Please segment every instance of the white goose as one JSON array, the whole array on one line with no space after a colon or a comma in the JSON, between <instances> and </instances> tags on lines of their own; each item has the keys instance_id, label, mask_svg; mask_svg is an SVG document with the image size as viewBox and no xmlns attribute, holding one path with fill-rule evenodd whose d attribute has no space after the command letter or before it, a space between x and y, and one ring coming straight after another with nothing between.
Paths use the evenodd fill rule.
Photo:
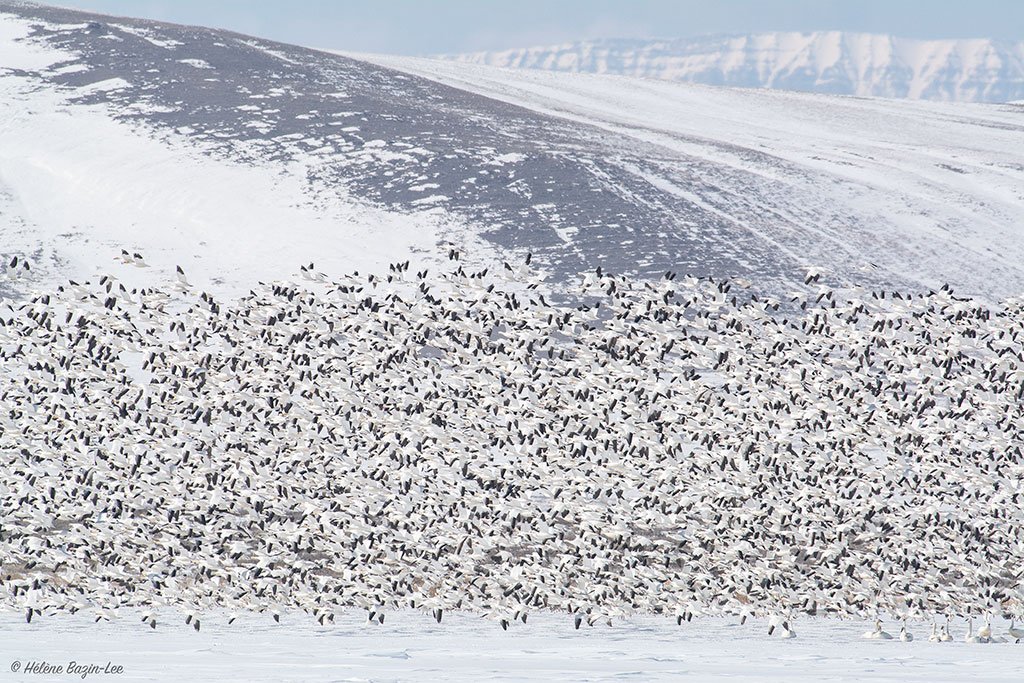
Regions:
<instances>
[{"instance_id":1,"label":"white goose","mask_svg":"<svg viewBox=\"0 0 1024 683\"><path fill-rule=\"evenodd\" d=\"M891 634L883 630L880 619L876 618L874 630L866 632L861 636L865 639L882 640L891 640L892 638Z\"/></svg>"},{"instance_id":2,"label":"white goose","mask_svg":"<svg viewBox=\"0 0 1024 683\"><path fill-rule=\"evenodd\" d=\"M992 638L991 615L986 615L985 625L979 629L978 636L981 640L981 642L991 642Z\"/></svg>"},{"instance_id":3,"label":"white goose","mask_svg":"<svg viewBox=\"0 0 1024 683\"><path fill-rule=\"evenodd\" d=\"M949 631L950 619L947 615L946 623L942 627L939 636L939 642L948 642L952 641L952 636Z\"/></svg>"},{"instance_id":4,"label":"white goose","mask_svg":"<svg viewBox=\"0 0 1024 683\"><path fill-rule=\"evenodd\" d=\"M792 627L789 619L783 621L781 625L781 629L778 636L782 639L794 639L796 636L795 630Z\"/></svg>"},{"instance_id":5,"label":"white goose","mask_svg":"<svg viewBox=\"0 0 1024 683\"><path fill-rule=\"evenodd\" d=\"M968 621L969 621L968 630L965 635L964 642L967 643L984 643L988 640L983 639L978 635L974 634L973 627L973 617L970 617Z\"/></svg>"},{"instance_id":6,"label":"white goose","mask_svg":"<svg viewBox=\"0 0 1024 683\"><path fill-rule=\"evenodd\" d=\"M777 634L779 638L786 639L792 639L796 637L796 634L790 623L790 618L779 616L772 616L769 622L768 635L771 636Z\"/></svg>"}]
</instances>

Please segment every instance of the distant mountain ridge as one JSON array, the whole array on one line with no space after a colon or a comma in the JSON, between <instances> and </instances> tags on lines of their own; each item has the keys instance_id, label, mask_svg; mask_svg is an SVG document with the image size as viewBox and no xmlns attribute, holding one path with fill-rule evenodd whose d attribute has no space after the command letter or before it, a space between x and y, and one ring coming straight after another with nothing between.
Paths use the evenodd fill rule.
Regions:
<instances>
[{"instance_id":1,"label":"distant mountain ridge","mask_svg":"<svg viewBox=\"0 0 1024 683\"><path fill-rule=\"evenodd\" d=\"M548 46L441 56L446 59L500 67L609 74L748 88L769 88L833 94L947 101L1004 102L1024 99L1024 42L1002 42L984 39L920 40L881 35L829 31L808 33L778 32L735 36L711 36L688 39L604 39Z\"/></svg>"}]
</instances>

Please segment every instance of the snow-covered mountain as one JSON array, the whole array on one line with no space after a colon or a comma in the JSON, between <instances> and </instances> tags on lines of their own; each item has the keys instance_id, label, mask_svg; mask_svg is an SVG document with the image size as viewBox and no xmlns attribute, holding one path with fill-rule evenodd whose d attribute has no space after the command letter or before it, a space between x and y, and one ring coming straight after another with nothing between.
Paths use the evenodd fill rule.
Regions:
<instances>
[{"instance_id":1,"label":"snow-covered mountain","mask_svg":"<svg viewBox=\"0 0 1024 683\"><path fill-rule=\"evenodd\" d=\"M483 65L644 77L676 81L749 88L770 88L833 94L951 101L1004 102L1024 98L1024 42L1012 43L980 39L958 40L915 40L883 35L829 31L808 33L785 32L663 40L614 39L576 42L560 45L452 55L444 58Z\"/></svg>"},{"instance_id":2,"label":"snow-covered mountain","mask_svg":"<svg viewBox=\"0 0 1024 683\"><path fill-rule=\"evenodd\" d=\"M8 0L0 0L0 258L29 257L36 281L81 278L104 270L125 250L142 253L150 268L130 269L138 279L172 275L179 264L196 284L244 292L253 281L295 276L310 261L327 274L384 269L391 262L410 259L420 266L442 259L453 243L478 264L518 259L531 252L554 286L596 267L656 278L668 270L704 275L744 276L781 295L800 284L807 265L827 268L833 281L918 288L951 283L960 291L996 298L1024 292L1024 167L1021 163L1024 111L1020 106L864 100L772 91L738 90L627 78L498 69L448 61L338 55L217 30L111 17Z\"/></svg>"}]
</instances>

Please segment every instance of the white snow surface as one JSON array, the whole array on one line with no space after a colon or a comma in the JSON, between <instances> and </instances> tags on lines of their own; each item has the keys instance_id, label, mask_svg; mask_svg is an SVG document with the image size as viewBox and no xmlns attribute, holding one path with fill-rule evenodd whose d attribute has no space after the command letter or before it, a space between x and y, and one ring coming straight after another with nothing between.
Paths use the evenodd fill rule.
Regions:
<instances>
[{"instance_id":1,"label":"white snow surface","mask_svg":"<svg viewBox=\"0 0 1024 683\"><path fill-rule=\"evenodd\" d=\"M574 630L569 614L537 614L503 632L495 622L465 614L446 614L440 626L422 612L390 613L383 626L366 624L364 611L341 613L332 627L311 626L308 617L286 613L277 625L266 615L243 614L229 627L224 615L204 617L198 634L176 614L153 630L129 617L97 623L83 614L50 619L37 617L30 625L16 615L0 615L3 656L0 669L7 672L15 660L23 666L33 661L65 665L69 662L123 665L123 675L92 675L86 681L185 680L253 681L692 681L768 682L833 681L1007 682L1024 680L1024 646L1011 644L965 644L960 637L949 643L927 642L929 627L917 624L915 642L867 641L860 637L870 624L807 618L796 622L797 638L785 641L767 637L764 622L701 618L677 628L673 619L649 617ZM44 677L33 674L24 680L79 680L68 676Z\"/></svg>"},{"instance_id":2,"label":"white snow surface","mask_svg":"<svg viewBox=\"0 0 1024 683\"><path fill-rule=\"evenodd\" d=\"M492 66L540 69L554 71L611 74L740 87L776 88L838 94L952 101L1007 101L1024 95L1024 42L1002 42L984 39L921 40L874 34L822 31L805 33L777 32L732 36L711 36L688 39L611 39L583 41L556 45L450 55L443 58Z\"/></svg>"},{"instance_id":3,"label":"white snow surface","mask_svg":"<svg viewBox=\"0 0 1024 683\"><path fill-rule=\"evenodd\" d=\"M353 270L381 272L390 263L411 259L418 264L437 256L442 238L461 233L463 227L438 210L403 214L370 205L346 194L343 188L310 188L306 173L317 160L249 165L214 157L194 142L115 121L102 106L68 102L88 88L116 88L124 81L114 78L81 88L58 89L37 85L14 70L43 70L75 56L23 40L29 33L29 22L0 13L0 238L4 252L28 255L39 285L105 273L122 250L141 253L151 268L134 270L126 284L137 286L168 279L180 264L194 284L227 294L246 293L253 282L293 277L301 265L314 261L319 271L341 275Z\"/></svg>"},{"instance_id":4,"label":"white snow surface","mask_svg":"<svg viewBox=\"0 0 1024 683\"><path fill-rule=\"evenodd\" d=\"M1024 271L1024 113L1014 105L930 102L847 97L765 90L727 88L626 77L499 68L444 60L360 54L360 58L534 110L603 128L615 134L715 163L725 170L745 171L783 182L794 192L817 198L820 210L851 217L843 234L821 226L817 246L823 253L805 252L802 257L826 263L831 259L865 263L938 287L937 277L964 285L971 292L1005 297L1019 293ZM661 189L707 204L668 178L652 177L646 179ZM994 283L985 275L990 268L1004 271Z\"/></svg>"}]
</instances>

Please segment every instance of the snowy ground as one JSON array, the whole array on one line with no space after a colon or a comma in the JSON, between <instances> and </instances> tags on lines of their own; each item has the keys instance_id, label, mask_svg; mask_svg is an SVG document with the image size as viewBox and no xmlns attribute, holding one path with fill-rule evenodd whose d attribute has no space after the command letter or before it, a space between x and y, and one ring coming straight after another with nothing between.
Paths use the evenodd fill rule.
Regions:
<instances>
[{"instance_id":1,"label":"snowy ground","mask_svg":"<svg viewBox=\"0 0 1024 683\"><path fill-rule=\"evenodd\" d=\"M1005 274L996 287L1011 295L1020 289L1024 248L1019 225L1024 217L1024 172L1019 153L1024 121L1021 108L1009 105L953 104L828 96L779 91L734 89L624 77L499 68L441 60L381 55L358 55L362 59L549 115L600 128L617 136L712 164L723 177L746 174L776 183L764 196L776 194L773 207L762 206L741 220L743 227L770 240L779 251L802 255L814 263L838 268L841 260L927 283L935 275L972 292L993 291L986 281L993 268ZM692 179L634 169L658 189L716 211L713 191L694 197ZM798 238L780 229L791 218L807 233ZM746 201L741 192L726 213L737 216L736 207ZM796 197L800 203L784 207L786 200ZM967 263L986 263L980 271ZM829 214L844 216L831 224ZM757 216L771 217L762 226Z\"/></svg>"},{"instance_id":2,"label":"snowy ground","mask_svg":"<svg viewBox=\"0 0 1024 683\"><path fill-rule=\"evenodd\" d=\"M141 252L152 269L128 272L125 282L130 286L150 286L182 266L196 284L230 294L245 293L252 282L295 276L300 265L315 261L318 269L339 273L360 270L386 271L388 263L412 259L419 267L429 262L443 237L456 240L464 226L439 211L397 212L369 204L336 185L320 197L307 179L316 161L308 157L256 166L213 156L208 146L190 144L179 135L158 139L151 130L113 118L111 106L76 102L86 89L124 89L123 78L77 88L50 88L22 75L24 71L59 72L76 55L63 50L24 41L32 24L0 13L0 256L25 255L32 261L36 283L57 283L107 273L122 249Z\"/></svg>"},{"instance_id":3,"label":"snowy ground","mask_svg":"<svg viewBox=\"0 0 1024 683\"><path fill-rule=\"evenodd\" d=\"M18 614L0 616L0 671L9 672L14 662L43 661L65 665L70 661L124 666L123 675L92 675L86 680L308 680L395 681L455 680L674 681L679 680L784 681L1024 681L1024 645L1003 644L969 645L961 642L963 628L956 628L957 643L927 643L927 627L918 623L914 643L866 641L859 637L868 624L805 618L797 622L798 638L787 641L767 638L762 622L749 621L743 626L721 619L697 619L679 628L668 618L640 618L613 627L601 626L574 631L568 615L537 615L505 632L494 622L468 615L447 615L439 626L425 613L391 613L384 626L366 626L364 611L340 614L334 628L313 627L308 619L286 614L278 625L265 616L246 616L227 627L223 616L206 618L198 634L177 618L153 631L129 618L95 624L84 615L38 618L28 625ZM47 676L8 675L3 680L47 680ZM51 680L72 680L66 675Z\"/></svg>"}]
</instances>

